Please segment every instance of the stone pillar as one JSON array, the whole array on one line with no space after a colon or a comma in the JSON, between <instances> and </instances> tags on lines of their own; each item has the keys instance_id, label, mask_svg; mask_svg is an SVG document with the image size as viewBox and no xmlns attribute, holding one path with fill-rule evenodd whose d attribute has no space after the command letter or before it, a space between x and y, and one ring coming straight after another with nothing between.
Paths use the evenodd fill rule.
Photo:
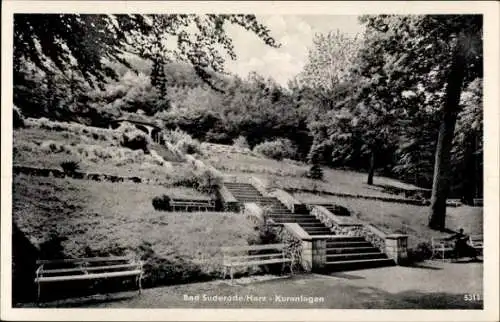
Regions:
<instances>
[{"instance_id":1,"label":"stone pillar","mask_svg":"<svg viewBox=\"0 0 500 322\"><path fill-rule=\"evenodd\" d=\"M326 239L313 239L312 242L312 268L315 270L320 270L324 268L326 261Z\"/></svg>"},{"instance_id":2,"label":"stone pillar","mask_svg":"<svg viewBox=\"0 0 500 322\"><path fill-rule=\"evenodd\" d=\"M392 234L385 237L385 247L387 256L395 261L395 263L399 265L403 263L407 260L408 256L407 251L408 239L408 235L400 234Z\"/></svg>"},{"instance_id":3,"label":"stone pillar","mask_svg":"<svg viewBox=\"0 0 500 322\"><path fill-rule=\"evenodd\" d=\"M301 261L301 265L306 272L311 272L314 264L314 259L313 244L312 240L308 239L310 240L302 240Z\"/></svg>"}]
</instances>

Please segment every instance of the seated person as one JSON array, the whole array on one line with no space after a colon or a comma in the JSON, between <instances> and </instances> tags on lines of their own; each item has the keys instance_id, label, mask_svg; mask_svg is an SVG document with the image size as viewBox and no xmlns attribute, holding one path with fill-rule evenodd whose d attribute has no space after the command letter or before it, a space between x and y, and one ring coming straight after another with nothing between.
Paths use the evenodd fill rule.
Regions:
<instances>
[{"instance_id":1,"label":"seated person","mask_svg":"<svg viewBox=\"0 0 500 322\"><path fill-rule=\"evenodd\" d=\"M471 246L470 246L468 242L469 240L469 236L465 234L464 233L464 229L460 228L458 233L455 234L447 238L447 240L455 240L455 243L453 253L455 259L457 259L461 257L470 257L474 259L475 260L477 260L477 253L475 249Z\"/></svg>"}]
</instances>

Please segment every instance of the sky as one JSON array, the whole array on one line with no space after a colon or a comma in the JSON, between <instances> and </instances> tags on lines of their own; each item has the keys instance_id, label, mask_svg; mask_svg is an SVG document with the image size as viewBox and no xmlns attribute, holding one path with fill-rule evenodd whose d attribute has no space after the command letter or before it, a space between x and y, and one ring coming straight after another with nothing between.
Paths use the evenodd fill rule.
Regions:
<instances>
[{"instance_id":1,"label":"sky","mask_svg":"<svg viewBox=\"0 0 500 322\"><path fill-rule=\"evenodd\" d=\"M237 26L228 26L227 32L233 40L237 57L236 61L226 60L226 70L245 78L249 72L254 71L263 76L274 78L279 84L286 86L289 79L291 79L301 71L307 59L308 51L312 44L313 37L317 33L326 33L337 30L352 36L363 32L363 27L358 23L357 16L321 15L264 15L256 18L271 30L271 34L282 46L278 49L267 46L255 35Z\"/></svg>"}]
</instances>

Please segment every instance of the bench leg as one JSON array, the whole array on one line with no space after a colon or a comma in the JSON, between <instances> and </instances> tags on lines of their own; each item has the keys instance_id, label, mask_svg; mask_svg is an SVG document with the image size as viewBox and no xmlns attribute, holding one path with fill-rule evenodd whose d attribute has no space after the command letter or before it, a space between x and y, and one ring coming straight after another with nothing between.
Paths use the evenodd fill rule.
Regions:
<instances>
[{"instance_id":1,"label":"bench leg","mask_svg":"<svg viewBox=\"0 0 500 322\"><path fill-rule=\"evenodd\" d=\"M37 301L38 305L40 303L41 287L41 283L37 283Z\"/></svg>"}]
</instances>

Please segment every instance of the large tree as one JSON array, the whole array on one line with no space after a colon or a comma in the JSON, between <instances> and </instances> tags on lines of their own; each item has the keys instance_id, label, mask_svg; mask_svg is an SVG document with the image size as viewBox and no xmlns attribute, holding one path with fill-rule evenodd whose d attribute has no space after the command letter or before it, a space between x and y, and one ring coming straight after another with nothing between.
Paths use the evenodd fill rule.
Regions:
<instances>
[{"instance_id":1,"label":"large tree","mask_svg":"<svg viewBox=\"0 0 500 322\"><path fill-rule=\"evenodd\" d=\"M450 155L457 117L460 110L459 103L462 90L472 80L482 75L482 17L478 15L437 15L415 16L389 16L381 15L362 18L368 28L381 38L378 42L382 47L387 65L391 69L390 80L386 86L398 88L406 88L413 93L427 95L434 98L426 104L439 106L439 113L440 123L437 140L434 166L433 185L429 218L429 226L434 229L445 229L446 200L450 184ZM399 84L403 86L394 86Z\"/></svg>"}]
</instances>

